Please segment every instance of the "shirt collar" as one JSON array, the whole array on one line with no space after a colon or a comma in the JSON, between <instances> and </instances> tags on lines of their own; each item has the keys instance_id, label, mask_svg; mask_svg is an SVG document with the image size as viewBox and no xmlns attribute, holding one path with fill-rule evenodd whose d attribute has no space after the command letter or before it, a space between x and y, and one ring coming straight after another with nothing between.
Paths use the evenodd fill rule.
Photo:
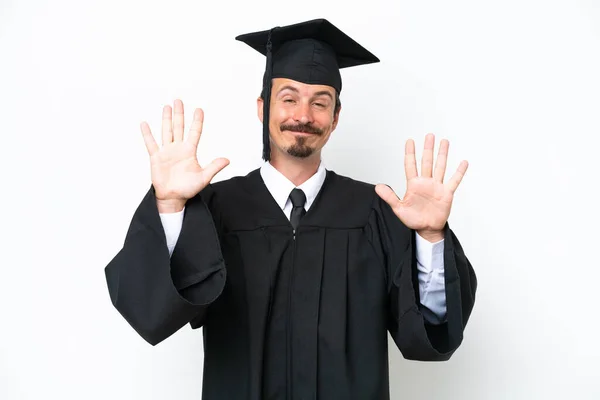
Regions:
<instances>
[{"instance_id":1,"label":"shirt collar","mask_svg":"<svg viewBox=\"0 0 600 400\"><path fill-rule=\"evenodd\" d=\"M265 162L260 169L261 176L267 188L275 200L282 210L284 209L291 192L296 186L268 162ZM305 193L306 199L305 210L308 210L317 196L324 182L326 175L326 170L322 162L321 162L316 173L298 187Z\"/></svg>"}]
</instances>

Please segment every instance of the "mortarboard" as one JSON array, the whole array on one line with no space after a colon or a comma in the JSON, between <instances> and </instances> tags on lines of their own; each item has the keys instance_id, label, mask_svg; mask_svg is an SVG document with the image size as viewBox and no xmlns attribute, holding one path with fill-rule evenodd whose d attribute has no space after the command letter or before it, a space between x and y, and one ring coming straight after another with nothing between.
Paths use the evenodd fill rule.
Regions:
<instances>
[{"instance_id":1,"label":"mortarboard","mask_svg":"<svg viewBox=\"0 0 600 400\"><path fill-rule=\"evenodd\" d=\"M379 59L328 21L323 18L281 27L276 27L269 30L239 35L235 39L245 43L260 53L266 56L266 68L263 80L263 97L264 101L263 122L263 159L267 162L270 158L269 127L269 119L271 84L272 78L285 78L308 84L328 85L334 88L339 94L343 86L339 69L349 67L378 62Z\"/></svg>"}]
</instances>

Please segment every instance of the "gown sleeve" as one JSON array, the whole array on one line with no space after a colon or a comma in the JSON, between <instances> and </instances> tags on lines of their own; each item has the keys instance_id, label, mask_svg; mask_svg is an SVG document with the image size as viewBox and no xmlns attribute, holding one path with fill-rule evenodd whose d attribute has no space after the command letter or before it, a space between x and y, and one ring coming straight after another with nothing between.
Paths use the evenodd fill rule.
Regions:
<instances>
[{"instance_id":1,"label":"gown sleeve","mask_svg":"<svg viewBox=\"0 0 600 400\"><path fill-rule=\"evenodd\" d=\"M431 324L424 317L420 307L418 274L416 260L416 232L405 226L388 205L376 195L373 211L369 220L369 228L374 249L378 254L386 271L389 307L388 329L398 348L406 359L422 361L444 361L449 359L463 341L463 333L474 305L477 282L475 273L456 236L447 223L444 228L444 249L443 253L447 315L445 322L440 324Z\"/></svg>"},{"instance_id":2,"label":"gown sleeve","mask_svg":"<svg viewBox=\"0 0 600 400\"><path fill-rule=\"evenodd\" d=\"M105 268L105 276L112 304L141 337L152 345L158 344L193 320L196 327L201 326L210 304L216 300L224 288L226 277L225 263L222 255L215 221L207 205L213 200L214 192L210 185L186 203L184 220L180 235L170 258L165 233L159 216L153 186L149 189L133 216L122 248Z\"/></svg>"}]
</instances>

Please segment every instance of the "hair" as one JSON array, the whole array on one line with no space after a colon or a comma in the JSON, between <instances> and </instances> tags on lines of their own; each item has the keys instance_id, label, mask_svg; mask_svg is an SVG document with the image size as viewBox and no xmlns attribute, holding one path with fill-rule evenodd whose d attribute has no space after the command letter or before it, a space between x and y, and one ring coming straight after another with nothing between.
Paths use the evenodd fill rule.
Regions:
<instances>
[{"instance_id":1,"label":"hair","mask_svg":"<svg viewBox=\"0 0 600 400\"><path fill-rule=\"evenodd\" d=\"M335 94L335 103L334 112L334 116L338 114L341 108L341 102L340 98L339 93L336 89Z\"/></svg>"},{"instance_id":2,"label":"hair","mask_svg":"<svg viewBox=\"0 0 600 400\"><path fill-rule=\"evenodd\" d=\"M335 99L334 112L334 116L336 116L340 110L341 108L341 102L339 93L336 89L335 91ZM259 97L264 100L264 93L265 89L264 87L259 96Z\"/></svg>"}]
</instances>

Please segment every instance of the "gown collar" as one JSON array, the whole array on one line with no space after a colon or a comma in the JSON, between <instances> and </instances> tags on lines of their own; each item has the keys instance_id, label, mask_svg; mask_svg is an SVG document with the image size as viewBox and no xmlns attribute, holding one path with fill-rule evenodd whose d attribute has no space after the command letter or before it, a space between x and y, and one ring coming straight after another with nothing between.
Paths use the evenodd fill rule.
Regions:
<instances>
[{"instance_id":1,"label":"gown collar","mask_svg":"<svg viewBox=\"0 0 600 400\"><path fill-rule=\"evenodd\" d=\"M265 162L260 169L260 173L263 181L268 190L276 202L282 210L285 208L290 193L296 186L268 162ZM322 187L326 177L326 170L322 162L321 162L316 173L303 183L296 187L304 191L306 198L305 210L308 211L313 203Z\"/></svg>"}]
</instances>

